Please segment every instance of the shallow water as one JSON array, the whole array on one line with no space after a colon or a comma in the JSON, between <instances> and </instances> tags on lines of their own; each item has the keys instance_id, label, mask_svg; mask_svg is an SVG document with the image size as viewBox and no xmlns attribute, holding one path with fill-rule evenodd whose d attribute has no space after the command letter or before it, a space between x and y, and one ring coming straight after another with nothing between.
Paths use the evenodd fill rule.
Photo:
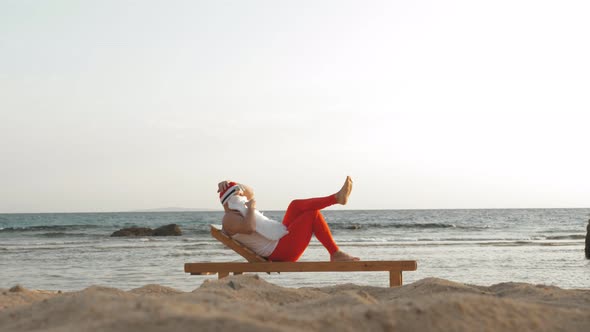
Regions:
<instances>
[{"instance_id":1,"label":"shallow water","mask_svg":"<svg viewBox=\"0 0 590 332\"><path fill-rule=\"evenodd\" d=\"M507 210L388 210L348 211L326 210L324 214L341 249L367 260L418 260L418 271L404 273L404 283L428 277L435 277L484 286L507 281L554 285L564 288L590 288L590 261L584 258L584 239L590 209L511 209ZM242 261L241 257L221 245L209 235L209 224L219 224L222 212L168 212L164 213L83 213L61 214L0 214L0 289L19 284L33 289L78 290L94 284L125 289L130 289L153 283L188 291L194 289L211 276L190 276L183 272L184 262L217 261ZM388 286L387 272L360 272L356 273L282 273L278 275L260 274L264 279L283 286L295 287L320 286L347 283ZM170 223L177 223L184 232L181 237L111 238L110 234L119 228L136 226L153 228ZM328 260L328 254L314 239L301 260ZM264 213L273 219L282 220L283 211L272 211Z\"/></svg>"}]
</instances>

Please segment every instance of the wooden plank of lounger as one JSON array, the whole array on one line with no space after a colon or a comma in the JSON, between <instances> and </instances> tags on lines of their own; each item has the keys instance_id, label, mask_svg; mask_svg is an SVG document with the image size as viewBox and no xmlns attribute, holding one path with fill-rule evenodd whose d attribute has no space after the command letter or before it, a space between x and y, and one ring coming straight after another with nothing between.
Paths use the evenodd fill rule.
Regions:
<instances>
[{"instance_id":1,"label":"wooden plank of lounger","mask_svg":"<svg viewBox=\"0 0 590 332\"><path fill-rule=\"evenodd\" d=\"M401 286L403 283L402 271L392 270L389 271L390 287Z\"/></svg>"},{"instance_id":2,"label":"wooden plank of lounger","mask_svg":"<svg viewBox=\"0 0 590 332\"><path fill-rule=\"evenodd\" d=\"M415 271L417 268L417 261L355 261L351 262L267 262L245 263L185 263L185 272L193 274L209 272L210 273L218 273L220 278L227 275L232 272L239 274L245 272L351 272L374 271L388 271L390 275L390 286L401 286L403 281L402 276L402 271Z\"/></svg>"},{"instance_id":3,"label":"wooden plank of lounger","mask_svg":"<svg viewBox=\"0 0 590 332\"><path fill-rule=\"evenodd\" d=\"M258 255L248 248L244 246L240 243L230 237L225 233L214 225L210 225L210 231L212 236L216 239L222 243L227 247L233 250L237 253L243 257L249 262L267 262L268 260ZM190 274L197 275L202 275L215 274L215 272L194 272Z\"/></svg>"},{"instance_id":4,"label":"wooden plank of lounger","mask_svg":"<svg viewBox=\"0 0 590 332\"><path fill-rule=\"evenodd\" d=\"M231 238L222 231L212 224L210 227L211 235L215 238L234 251L243 257L249 262L268 262L268 260L258 255L248 248L244 246L235 240Z\"/></svg>"},{"instance_id":5,"label":"wooden plank of lounger","mask_svg":"<svg viewBox=\"0 0 590 332\"><path fill-rule=\"evenodd\" d=\"M417 261L351 261L347 262L262 262L252 263L230 262L217 262L185 263L185 272L189 273L194 272L312 272L361 271L388 271L392 270L407 271L415 271L417 268Z\"/></svg>"}]
</instances>

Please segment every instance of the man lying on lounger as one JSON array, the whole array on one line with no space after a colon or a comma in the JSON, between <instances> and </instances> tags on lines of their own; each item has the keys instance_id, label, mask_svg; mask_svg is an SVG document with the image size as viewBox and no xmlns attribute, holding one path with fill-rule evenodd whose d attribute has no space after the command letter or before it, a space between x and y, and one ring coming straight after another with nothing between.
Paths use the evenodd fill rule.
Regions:
<instances>
[{"instance_id":1,"label":"man lying on lounger","mask_svg":"<svg viewBox=\"0 0 590 332\"><path fill-rule=\"evenodd\" d=\"M358 261L359 259L340 250L334 241L329 227L320 211L329 206L336 204L346 205L352 189L352 179L348 177L339 192L329 196L316 198L293 200L288 207L282 223L269 219L256 210L256 203L252 188L235 182L223 181L218 184L220 199L225 211L222 222L224 232L252 250L257 254L272 261L287 261L294 262L299 259L309 244L313 233L330 254L330 261Z\"/></svg>"}]
</instances>

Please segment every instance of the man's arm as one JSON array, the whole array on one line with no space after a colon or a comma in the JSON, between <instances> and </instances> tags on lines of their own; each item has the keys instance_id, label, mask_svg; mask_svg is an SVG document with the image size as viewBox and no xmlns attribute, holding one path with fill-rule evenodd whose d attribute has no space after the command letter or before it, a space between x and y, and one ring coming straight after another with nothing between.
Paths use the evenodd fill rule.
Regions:
<instances>
[{"instance_id":1,"label":"man's arm","mask_svg":"<svg viewBox=\"0 0 590 332\"><path fill-rule=\"evenodd\" d=\"M246 234L252 234L256 229L255 203L254 199L247 201L246 205L248 209L244 218L237 212L226 212L223 217L222 222L223 229L227 234L231 236L237 233Z\"/></svg>"},{"instance_id":2,"label":"man's arm","mask_svg":"<svg viewBox=\"0 0 590 332\"><path fill-rule=\"evenodd\" d=\"M244 195L248 200L249 201L253 199L254 197L254 192L252 188L248 186L243 184L239 184L243 190Z\"/></svg>"}]
</instances>

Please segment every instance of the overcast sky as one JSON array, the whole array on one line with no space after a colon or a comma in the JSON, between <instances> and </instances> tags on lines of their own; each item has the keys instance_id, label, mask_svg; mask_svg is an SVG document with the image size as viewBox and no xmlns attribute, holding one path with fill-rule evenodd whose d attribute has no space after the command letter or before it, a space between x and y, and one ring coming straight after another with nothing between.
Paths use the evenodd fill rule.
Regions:
<instances>
[{"instance_id":1,"label":"overcast sky","mask_svg":"<svg viewBox=\"0 0 590 332\"><path fill-rule=\"evenodd\" d=\"M217 182L227 178L254 186L260 210L284 210L291 199L331 194L339 189L346 175L352 175L355 185L348 209L518 208L590 207L590 1L530 1L341 1L41 1L1 0L0 11L0 212L120 211L173 206L218 209Z\"/></svg>"}]
</instances>

